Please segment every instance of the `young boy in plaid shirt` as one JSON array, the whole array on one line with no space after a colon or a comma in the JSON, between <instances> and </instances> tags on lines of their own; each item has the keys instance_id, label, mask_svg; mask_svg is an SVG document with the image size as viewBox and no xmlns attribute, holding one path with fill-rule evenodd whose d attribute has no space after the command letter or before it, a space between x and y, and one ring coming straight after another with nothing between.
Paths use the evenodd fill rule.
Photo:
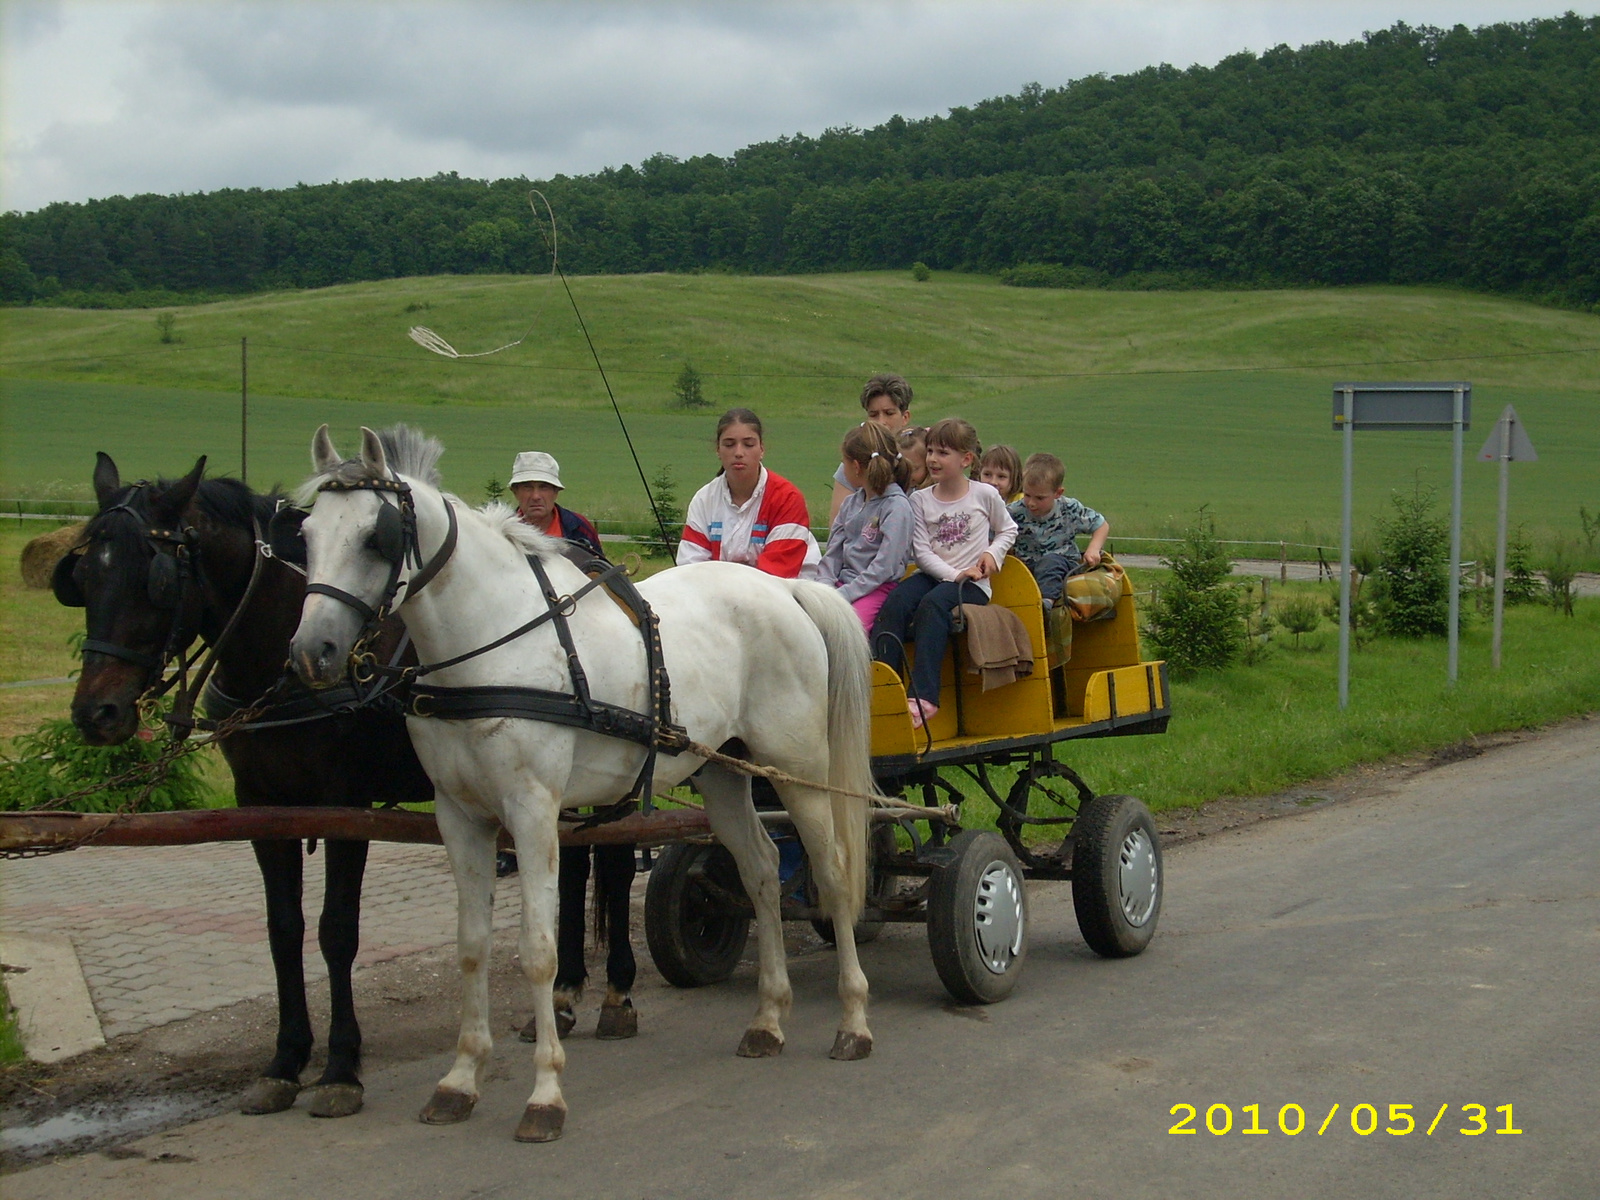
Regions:
<instances>
[{"instance_id":1,"label":"young boy in plaid shirt","mask_svg":"<svg viewBox=\"0 0 1600 1200\"><path fill-rule=\"evenodd\" d=\"M1010 504L1008 510L1019 528L1012 551L1034 574L1047 610L1059 600L1065 580L1080 571L1098 566L1110 527L1105 518L1076 499L1064 496L1064 464L1055 455L1039 452L1028 457L1021 470L1022 498ZM1081 555L1075 538L1082 533L1093 534Z\"/></svg>"}]
</instances>

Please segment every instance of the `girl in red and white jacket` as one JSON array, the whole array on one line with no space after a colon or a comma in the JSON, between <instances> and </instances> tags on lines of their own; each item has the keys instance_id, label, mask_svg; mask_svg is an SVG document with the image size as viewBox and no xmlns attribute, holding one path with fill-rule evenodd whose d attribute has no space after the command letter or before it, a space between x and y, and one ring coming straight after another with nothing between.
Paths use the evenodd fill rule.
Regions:
<instances>
[{"instance_id":1,"label":"girl in red and white jacket","mask_svg":"<svg viewBox=\"0 0 1600 1200\"><path fill-rule=\"evenodd\" d=\"M763 426L755 413L745 408L733 408L718 422L715 446L722 468L717 477L699 490L689 504L676 562L680 565L704 561L738 562L783 578L815 579L821 552L811 531L805 497L791 482L764 468Z\"/></svg>"}]
</instances>

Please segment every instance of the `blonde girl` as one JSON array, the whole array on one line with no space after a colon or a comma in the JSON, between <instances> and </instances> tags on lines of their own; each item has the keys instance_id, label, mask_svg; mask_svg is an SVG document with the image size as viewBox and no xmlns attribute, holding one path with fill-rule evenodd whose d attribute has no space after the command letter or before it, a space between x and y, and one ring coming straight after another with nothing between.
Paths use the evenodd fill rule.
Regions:
<instances>
[{"instance_id":1,"label":"blonde girl","mask_svg":"<svg viewBox=\"0 0 1600 1200\"><path fill-rule=\"evenodd\" d=\"M865 629L870 632L877 614L899 580L911 556L912 510L905 489L910 469L898 451L895 437L879 423L863 422L846 436L841 446L842 470L851 492L842 505L832 527L819 570L819 581L836 587L853 606Z\"/></svg>"},{"instance_id":2,"label":"blonde girl","mask_svg":"<svg viewBox=\"0 0 1600 1200\"><path fill-rule=\"evenodd\" d=\"M997 572L1018 531L1001 495L989 484L968 479L966 473L977 458L978 437L971 424L958 418L946 418L928 429L927 461L932 487L913 493L913 554L920 570L889 594L878 615L872 637L875 656L903 675L903 646L911 637L918 652L907 690L912 725L919 728L938 711L941 667L955 608L962 603L987 604L991 589L989 579Z\"/></svg>"}]
</instances>

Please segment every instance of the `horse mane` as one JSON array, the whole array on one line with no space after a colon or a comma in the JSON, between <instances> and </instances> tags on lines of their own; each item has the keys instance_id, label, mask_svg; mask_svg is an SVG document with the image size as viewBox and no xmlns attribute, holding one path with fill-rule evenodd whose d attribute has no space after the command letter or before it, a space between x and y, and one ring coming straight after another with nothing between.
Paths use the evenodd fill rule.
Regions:
<instances>
[{"instance_id":1,"label":"horse mane","mask_svg":"<svg viewBox=\"0 0 1600 1200\"><path fill-rule=\"evenodd\" d=\"M502 501L494 500L486 503L476 510L469 510L482 519L492 529L496 530L524 554L536 555L543 560L565 557L560 542L522 521L516 509Z\"/></svg>"},{"instance_id":2,"label":"horse mane","mask_svg":"<svg viewBox=\"0 0 1600 1200\"><path fill-rule=\"evenodd\" d=\"M278 488L263 494L254 493L243 481L229 477L203 480L196 492L195 505L205 515L218 523L254 534L258 523L263 530L276 511L283 497Z\"/></svg>"},{"instance_id":3,"label":"horse mane","mask_svg":"<svg viewBox=\"0 0 1600 1200\"><path fill-rule=\"evenodd\" d=\"M83 540L96 539L130 547L144 545L144 530L139 526L152 520L154 507L179 480L161 477L152 483L130 484L120 488L108 508L89 519ZM219 524L254 534L258 524L264 529L278 507L282 494L277 490L264 494L256 494L242 481L229 477L203 479L198 486L193 503L204 516ZM125 504L139 515L140 521L110 521L111 510Z\"/></svg>"},{"instance_id":4,"label":"horse mane","mask_svg":"<svg viewBox=\"0 0 1600 1200\"><path fill-rule=\"evenodd\" d=\"M387 464L392 472L409 476L442 491L442 477L438 469L438 461L445 451L444 445L436 438L402 423L376 431L383 446ZM379 478L359 457L344 460L330 471L317 473L308 478L296 492L296 502L306 507L314 502L316 492L324 484L330 482L347 485Z\"/></svg>"}]
</instances>

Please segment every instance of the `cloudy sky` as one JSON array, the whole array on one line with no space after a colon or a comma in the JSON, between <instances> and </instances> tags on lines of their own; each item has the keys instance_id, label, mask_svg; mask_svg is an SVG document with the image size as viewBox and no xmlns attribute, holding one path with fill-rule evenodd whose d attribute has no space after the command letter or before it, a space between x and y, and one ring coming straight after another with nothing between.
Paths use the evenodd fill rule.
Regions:
<instances>
[{"instance_id":1,"label":"cloudy sky","mask_svg":"<svg viewBox=\"0 0 1600 1200\"><path fill-rule=\"evenodd\" d=\"M678 156L719 153L787 134L935 114L1036 81L1052 87L1089 74L1127 72L1152 63L1209 64L1237 50L1351 38L1395 23L1469 26L1556 14L1562 0L1318 0L1074 0L1043 2L777 3L386 3L81 0L0 0L0 209L28 211L53 201L363 178L416 177L447 171L487 178L586 173L664 152Z\"/></svg>"}]
</instances>

